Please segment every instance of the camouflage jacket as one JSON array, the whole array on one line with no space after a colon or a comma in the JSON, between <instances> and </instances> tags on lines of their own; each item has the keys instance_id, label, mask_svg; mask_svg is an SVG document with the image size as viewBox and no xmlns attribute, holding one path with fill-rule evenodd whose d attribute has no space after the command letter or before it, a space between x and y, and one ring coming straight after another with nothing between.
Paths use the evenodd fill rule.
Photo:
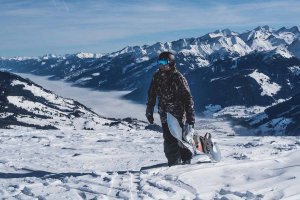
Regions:
<instances>
[{"instance_id":1,"label":"camouflage jacket","mask_svg":"<svg viewBox=\"0 0 300 200\"><path fill-rule=\"evenodd\" d=\"M186 122L190 124L195 124L195 117L194 104L190 90L187 82L185 78L179 71L175 69L174 71L163 72L159 70L156 71L152 79L148 92L147 114L153 114L154 108L156 101L156 97L158 97L158 111L160 115L161 121L163 123L167 123L166 117L166 113L168 112L175 116L182 124Z\"/></svg>"}]
</instances>

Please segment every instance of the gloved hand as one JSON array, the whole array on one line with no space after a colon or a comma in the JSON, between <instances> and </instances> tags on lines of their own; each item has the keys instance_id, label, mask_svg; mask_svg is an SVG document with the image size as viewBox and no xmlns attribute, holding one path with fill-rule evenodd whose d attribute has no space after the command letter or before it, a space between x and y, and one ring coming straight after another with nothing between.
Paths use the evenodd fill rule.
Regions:
<instances>
[{"instance_id":1,"label":"gloved hand","mask_svg":"<svg viewBox=\"0 0 300 200\"><path fill-rule=\"evenodd\" d=\"M149 113L146 113L147 120L148 120L150 124L153 124L154 122L153 114Z\"/></svg>"},{"instance_id":2,"label":"gloved hand","mask_svg":"<svg viewBox=\"0 0 300 200\"><path fill-rule=\"evenodd\" d=\"M188 142L191 143L193 138L194 133L195 129L194 131L194 125L192 124L185 124L183 128L183 139Z\"/></svg>"}]
</instances>

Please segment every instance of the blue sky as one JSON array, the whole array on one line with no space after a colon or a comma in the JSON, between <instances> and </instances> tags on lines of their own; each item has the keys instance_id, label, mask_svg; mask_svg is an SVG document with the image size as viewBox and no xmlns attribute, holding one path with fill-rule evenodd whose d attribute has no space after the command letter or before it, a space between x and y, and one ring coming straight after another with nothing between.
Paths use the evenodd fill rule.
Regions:
<instances>
[{"instance_id":1,"label":"blue sky","mask_svg":"<svg viewBox=\"0 0 300 200\"><path fill-rule=\"evenodd\" d=\"M178 0L93 0L0 0L0 56L10 57L15 56L38 56L48 53L63 54L81 52L107 53L119 50L128 45L139 45L170 41L188 37L198 37L217 29L229 28L234 31L241 32L252 29L260 25L268 25L274 28L298 26L300 21L300 1L296 0L271 1L245 0L192 0L188 1Z\"/></svg>"}]
</instances>

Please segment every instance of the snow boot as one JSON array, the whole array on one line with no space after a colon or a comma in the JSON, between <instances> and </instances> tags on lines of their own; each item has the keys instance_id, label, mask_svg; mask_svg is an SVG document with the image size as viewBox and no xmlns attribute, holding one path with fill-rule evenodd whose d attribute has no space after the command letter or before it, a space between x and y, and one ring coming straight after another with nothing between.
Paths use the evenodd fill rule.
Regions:
<instances>
[{"instance_id":1,"label":"snow boot","mask_svg":"<svg viewBox=\"0 0 300 200\"><path fill-rule=\"evenodd\" d=\"M177 165L181 165L181 163L182 163L180 158L179 158L175 160L170 162L171 161L168 161L168 165L169 167Z\"/></svg>"},{"instance_id":2,"label":"snow boot","mask_svg":"<svg viewBox=\"0 0 300 200\"><path fill-rule=\"evenodd\" d=\"M181 162L182 165L191 164L191 159L187 159L189 160L182 160L182 164Z\"/></svg>"}]
</instances>

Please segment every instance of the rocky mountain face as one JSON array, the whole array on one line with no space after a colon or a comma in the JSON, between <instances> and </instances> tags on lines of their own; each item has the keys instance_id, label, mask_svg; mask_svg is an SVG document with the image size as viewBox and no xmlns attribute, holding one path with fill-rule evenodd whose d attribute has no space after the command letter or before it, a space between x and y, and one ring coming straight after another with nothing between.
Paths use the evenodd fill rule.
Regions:
<instances>
[{"instance_id":1,"label":"rocky mountain face","mask_svg":"<svg viewBox=\"0 0 300 200\"><path fill-rule=\"evenodd\" d=\"M157 68L157 55L163 51L172 51L176 53L177 67L187 78L194 98L197 112L203 112L208 105L219 105L223 108L227 106L240 105L253 106L251 105L269 106L283 99L287 99L300 92L300 32L298 27L274 29L267 26L263 26L241 33L237 33L228 29L216 31L197 38L186 38L171 42L161 43L160 42L150 45L127 47L119 51L106 54L91 54L81 53L62 56L50 55L34 58L0 58L0 69L12 71L30 73L38 75L51 75L52 79L64 79L73 83L78 86L102 90L133 90L125 98L145 104L146 100L148 87L153 74Z\"/></svg>"}]
</instances>

